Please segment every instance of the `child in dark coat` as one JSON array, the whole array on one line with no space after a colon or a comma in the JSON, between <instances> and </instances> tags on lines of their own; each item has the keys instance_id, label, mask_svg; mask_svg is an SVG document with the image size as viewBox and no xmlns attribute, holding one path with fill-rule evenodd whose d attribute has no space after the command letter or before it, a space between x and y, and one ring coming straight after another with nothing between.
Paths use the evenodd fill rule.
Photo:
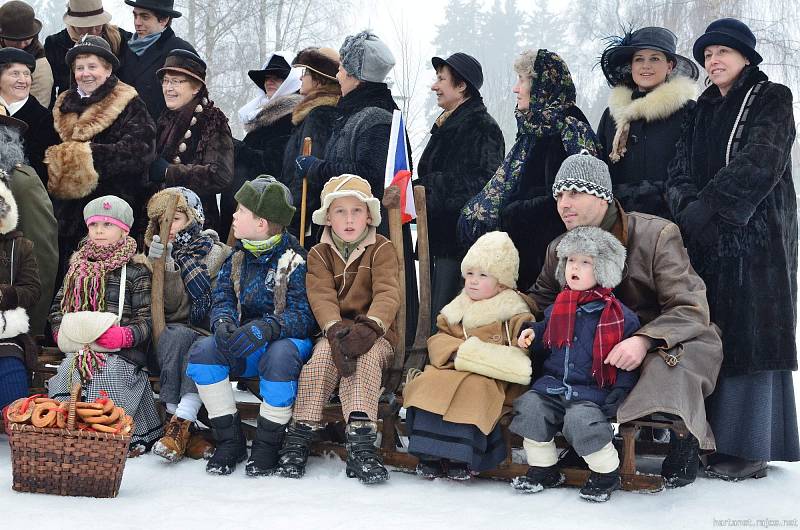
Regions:
<instances>
[{"instance_id":1,"label":"child in dark coat","mask_svg":"<svg viewBox=\"0 0 800 530\"><path fill-rule=\"evenodd\" d=\"M625 248L612 234L597 227L581 226L569 231L555 247L559 261L556 275L565 286L553 305L546 309L544 321L529 323L519 336L518 345L523 348L532 347L534 353L545 354L544 375L536 380L529 391L514 402L515 417L510 426L511 431L522 436L530 468L525 476L515 478L511 485L519 491L531 493L562 484L565 476L557 469L557 453L554 437L560 431L589 467L592 472L580 493L581 498L598 502L607 501L613 491L621 487L618 454L612 443L613 429L609 419L615 417L617 408L633 387L638 377L635 371L619 370L608 362L608 356L617 344L634 333L641 326L637 315L615 297L611 290L621 282L626 255Z\"/></svg>"}]
</instances>

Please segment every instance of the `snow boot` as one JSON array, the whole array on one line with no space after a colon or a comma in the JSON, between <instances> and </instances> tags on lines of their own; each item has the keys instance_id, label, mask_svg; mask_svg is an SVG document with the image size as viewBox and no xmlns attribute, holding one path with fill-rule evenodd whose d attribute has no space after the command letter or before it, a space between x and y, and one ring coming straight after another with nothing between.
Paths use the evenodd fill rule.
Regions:
<instances>
[{"instance_id":1,"label":"snow boot","mask_svg":"<svg viewBox=\"0 0 800 530\"><path fill-rule=\"evenodd\" d=\"M446 473L444 469L442 460L434 457L420 457L414 472L419 476L428 479L433 479L445 477Z\"/></svg>"},{"instance_id":2,"label":"snow boot","mask_svg":"<svg viewBox=\"0 0 800 530\"><path fill-rule=\"evenodd\" d=\"M207 463L206 470L209 474L230 475L235 469L237 464L247 459L247 451L246 440L241 428L239 413L209 419L217 446L212 457Z\"/></svg>"},{"instance_id":3,"label":"snow boot","mask_svg":"<svg viewBox=\"0 0 800 530\"><path fill-rule=\"evenodd\" d=\"M609 500L612 492L621 488L621 480L618 468L608 473L599 473L592 471L586 483L581 489L579 493L580 497L586 500L594 502L605 502Z\"/></svg>"},{"instance_id":4,"label":"snow boot","mask_svg":"<svg viewBox=\"0 0 800 530\"><path fill-rule=\"evenodd\" d=\"M756 479L766 477L768 468L767 461L761 460L749 460L733 456L725 455L718 455L715 462L710 464L706 469L706 475L711 478L716 478L732 482L736 482L750 478Z\"/></svg>"},{"instance_id":5,"label":"snow boot","mask_svg":"<svg viewBox=\"0 0 800 530\"><path fill-rule=\"evenodd\" d=\"M687 434L681 438L674 432L670 432L669 450L667 455L662 463L661 474L665 480L665 484L667 488L673 488L682 487L692 483L696 478L699 465L699 441L691 434Z\"/></svg>"},{"instance_id":6,"label":"snow boot","mask_svg":"<svg viewBox=\"0 0 800 530\"><path fill-rule=\"evenodd\" d=\"M257 422L257 431L251 445L250 456L246 464L245 471L248 476L265 476L272 475L276 470L278 463L278 453L282 445L285 433L285 425L271 421L259 415Z\"/></svg>"},{"instance_id":7,"label":"snow boot","mask_svg":"<svg viewBox=\"0 0 800 530\"><path fill-rule=\"evenodd\" d=\"M164 436L155 443L152 449L153 453L165 459L170 462L179 462L184 456L191 436L190 429L193 422L174 415L166 426Z\"/></svg>"},{"instance_id":8,"label":"snow boot","mask_svg":"<svg viewBox=\"0 0 800 530\"><path fill-rule=\"evenodd\" d=\"M461 462L448 461L447 468L446 477L451 480L458 481L466 481L473 478L467 463Z\"/></svg>"},{"instance_id":9,"label":"snow boot","mask_svg":"<svg viewBox=\"0 0 800 530\"><path fill-rule=\"evenodd\" d=\"M541 491L546 488L554 488L560 486L565 480L565 476L558 469L555 465L547 467L530 466L524 476L519 476L512 479L511 486L516 490L522 493L536 493Z\"/></svg>"},{"instance_id":10,"label":"snow boot","mask_svg":"<svg viewBox=\"0 0 800 530\"><path fill-rule=\"evenodd\" d=\"M375 422L364 420L355 420L348 423L346 431L346 441L347 452L346 473L349 478L357 478L363 484L374 484L386 481L389 477L387 469L383 465L382 460L375 445L377 438L377 426Z\"/></svg>"},{"instance_id":11,"label":"snow boot","mask_svg":"<svg viewBox=\"0 0 800 530\"><path fill-rule=\"evenodd\" d=\"M186 457L196 460L204 459L206 460L210 459L213 455L215 447L210 431L202 430L198 430L192 433L187 446L185 454Z\"/></svg>"},{"instance_id":12,"label":"snow boot","mask_svg":"<svg viewBox=\"0 0 800 530\"><path fill-rule=\"evenodd\" d=\"M300 478L304 476L313 436L313 430L311 426L299 422L295 422L289 426L282 446L279 451L278 465L275 473L281 477L290 478Z\"/></svg>"}]
</instances>

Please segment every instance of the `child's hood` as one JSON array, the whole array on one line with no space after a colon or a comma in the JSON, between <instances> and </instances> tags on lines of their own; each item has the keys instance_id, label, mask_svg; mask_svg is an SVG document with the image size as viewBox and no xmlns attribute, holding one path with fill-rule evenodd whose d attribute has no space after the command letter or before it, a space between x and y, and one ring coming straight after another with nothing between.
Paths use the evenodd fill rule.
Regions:
<instances>
[{"instance_id":1,"label":"child's hood","mask_svg":"<svg viewBox=\"0 0 800 530\"><path fill-rule=\"evenodd\" d=\"M471 329L499 321L504 322L519 314L533 312L536 308L535 304L531 299L515 290L507 289L489 299L474 301L462 291L456 298L442 309L441 313L450 325L461 323L464 328Z\"/></svg>"}]
</instances>

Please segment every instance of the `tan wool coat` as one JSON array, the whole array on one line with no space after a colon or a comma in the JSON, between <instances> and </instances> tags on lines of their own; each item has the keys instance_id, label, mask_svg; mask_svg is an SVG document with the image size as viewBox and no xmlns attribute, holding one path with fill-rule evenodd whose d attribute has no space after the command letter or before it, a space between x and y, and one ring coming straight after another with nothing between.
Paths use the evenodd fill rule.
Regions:
<instances>
[{"instance_id":1,"label":"tan wool coat","mask_svg":"<svg viewBox=\"0 0 800 530\"><path fill-rule=\"evenodd\" d=\"M330 234L330 228L326 226L320 243L308 251L307 264L306 289L310 306L321 329L326 330L334 322L344 319L353 319L359 315L366 315L377 321L385 331L385 338L394 345L395 337L394 322L400 303L400 294L398 278L399 270L396 251L390 240L376 233L375 227L370 227L368 235L351 254L347 260L338 251Z\"/></svg>"},{"instance_id":2,"label":"tan wool coat","mask_svg":"<svg viewBox=\"0 0 800 530\"><path fill-rule=\"evenodd\" d=\"M503 404L509 404L527 389L527 385L515 384L466 371L455 370L455 358L469 339L481 340L483 351L496 355L500 366L504 353L516 355L523 351L514 346L523 323L534 320L531 312L535 305L524 295L509 289L489 299L474 302L463 292L444 308L436 319L439 332L428 339L429 364L422 374L406 384L403 394L405 408L416 407L442 416L444 420L455 423L476 425L486 435L492 431L502 415Z\"/></svg>"}]
</instances>

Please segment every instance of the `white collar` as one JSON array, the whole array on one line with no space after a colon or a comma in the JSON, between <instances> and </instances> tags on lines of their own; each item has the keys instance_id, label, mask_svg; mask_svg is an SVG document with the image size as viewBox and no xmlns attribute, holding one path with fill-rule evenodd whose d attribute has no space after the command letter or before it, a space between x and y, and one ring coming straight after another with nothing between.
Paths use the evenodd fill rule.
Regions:
<instances>
[{"instance_id":1,"label":"white collar","mask_svg":"<svg viewBox=\"0 0 800 530\"><path fill-rule=\"evenodd\" d=\"M0 102L6 107L9 116L13 116L17 112L24 106L30 96L29 96L21 100L13 103L7 103L4 99L0 97Z\"/></svg>"}]
</instances>

